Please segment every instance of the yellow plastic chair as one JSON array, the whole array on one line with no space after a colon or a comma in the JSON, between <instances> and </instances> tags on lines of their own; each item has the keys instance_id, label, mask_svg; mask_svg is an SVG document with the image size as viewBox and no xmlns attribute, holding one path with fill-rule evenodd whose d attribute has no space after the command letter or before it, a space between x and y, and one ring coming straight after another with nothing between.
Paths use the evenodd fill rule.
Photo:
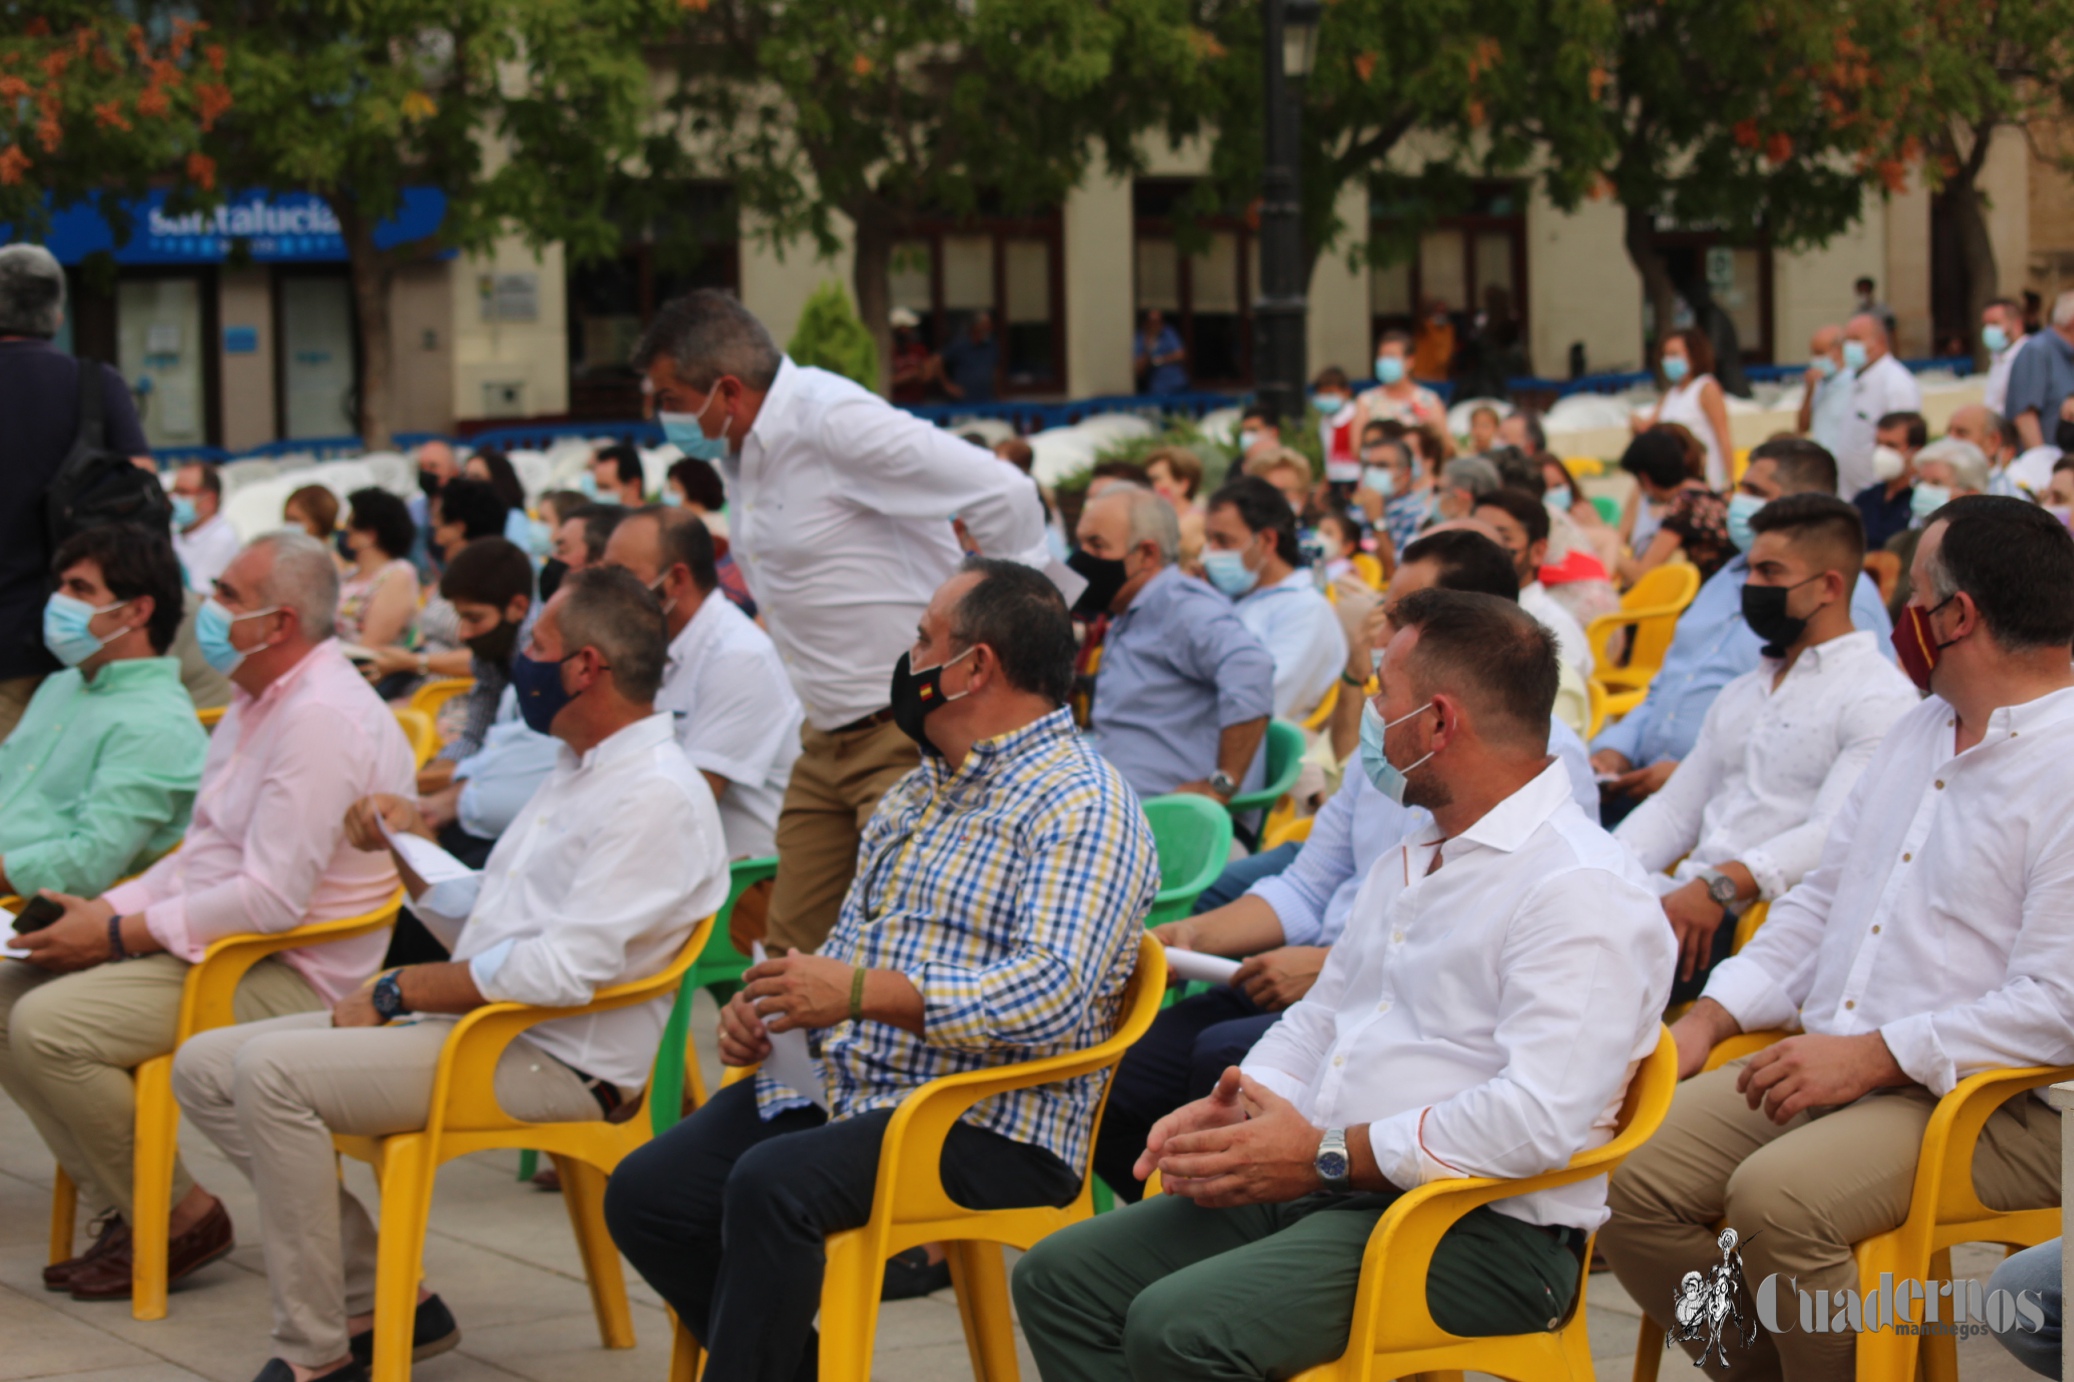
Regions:
<instances>
[{"instance_id":1,"label":"yellow plastic chair","mask_svg":"<svg viewBox=\"0 0 2074 1382\"><path fill-rule=\"evenodd\" d=\"M135 1220L130 1226L134 1245L132 1313L137 1320L158 1320L166 1316L168 1236L179 1111L170 1086L171 1052L145 1062L134 1070L136 1097L133 1185ZM173 1050L196 1034L235 1023L234 994L245 974L264 958L283 951L347 939L391 926L404 896L401 888L379 909L354 917L310 924L279 933L234 935L215 940L186 975ZM77 1211L76 1188L60 1167L54 1187L49 1259L54 1263L71 1258Z\"/></svg>"},{"instance_id":2,"label":"yellow plastic chair","mask_svg":"<svg viewBox=\"0 0 2074 1382\"><path fill-rule=\"evenodd\" d=\"M430 680L417 688L407 703L407 708L425 714L436 723L439 710L448 700L472 690L475 684L474 677L444 677Z\"/></svg>"},{"instance_id":3,"label":"yellow plastic chair","mask_svg":"<svg viewBox=\"0 0 2074 1382\"><path fill-rule=\"evenodd\" d=\"M1307 732L1314 733L1321 731L1329 723L1338 701L1342 680L1335 679L1313 712L1301 722L1301 728Z\"/></svg>"},{"instance_id":4,"label":"yellow plastic chair","mask_svg":"<svg viewBox=\"0 0 2074 1382\"><path fill-rule=\"evenodd\" d=\"M1167 982L1163 947L1149 936L1143 937L1117 1029L1110 1038L1087 1050L937 1078L905 1096L887 1128L880 1156L871 1218L864 1227L829 1236L820 1314L820 1377L823 1382L868 1382L886 1259L911 1247L933 1242L946 1246L974 1375L989 1382L1007 1382L1017 1376L1015 1338L1000 1244L1027 1249L1050 1233L1091 1216L1093 1176L1083 1167L1083 1189L1068 1206L979 1211L958 1206L942 1189L939 1170L946 1136L973 1105L1003 1093L1110 1070L1155 1019ZM671 1382L690 1382L698 1375L702 1350L687 1328L678 1322L671 1364ZM727 1084L754 1073L744 1068L729 1070ZM1099 1128L1106 1087L1093 1124Z\"/></svg>"},{"instance_id":5,"label":"yellow plastic chair","mask_svg":"<svg viewBox=\"0 0 2074 1382\"><path fill-rule=\"evenodd\" d=\"M1657 1129L1669 1107L1676 1082L1676 1048L1668 1032L1661 1029L1657 1047L1631 1077L1614 1138L1603 1146L1581 1152L1563 1169L1520 1180L1473 1177L1435 1181L1408 1191L1387 1209L1373 1231L1364 1257L1347 1349L1340 1359L1298 1373L1294 1382L1351 1382L1477 1371L1518 1379L1564 1378L1587 1382L1595 1377L1586 1326L1589 1243L1579 1264L1579 1287L1568 1317L1553 1331L1508 1336L1464 1337L1445 1332L1432 1318L1427 1301L1427 1277L1438 1241L1455 1222L1481 1204L1606 1176Z\"/></svg>"},{"instance_id":6,"label":"yellow plastic chair","mask_svg":"<svg viewBox=\"0 0 2074 1382\"><path fill-rule=\"evenodd\" d=\"M228 705L211 707L197 708L196 713L199 723L206 729L213 730L223 717L228 707Z\"/></svg>"},{"instance_id":7,"label":"yellow plastic chair","mask_svg":"<svg viewBox=\"0 0 2074 1382\"><path fill-rule=\"evenodd\" d=\"M1679 617L1697 595L1700 583L1697 567L1675 561L1646 572L1622 598L1622 610L1591 620L1586 633L1596 661L1592 680L1601 683L1606 694L1605 711L1608 718L1619 718L1640 703L1666 655ZM1624 661L1617 646L1619 633L1630 628L1634 631Z\"/></svg>"},{"instance_id":8,"label":"yellow plastic chair","mask_svg":"<svg viewBox=\"0 0 2074 1382\"><path fill-rule=\"evenodd\" d=\"M1605 474L1606 463L1596 457L1565 457L1560 461L1574 480L1596 477Z\"/></svg>"},{"instance_id":9,"label":"yellow plastic chair","mask_svg":"<svg viewBox=\"0 0 2074 1382\"><path fill-rule=\"evenodd\" d=\"M603 1218L603 1196L606 1179L621 1159L650 1139L650 1119L638 1114L616 1123L600 1119L553 1123L523 1122L505 1113L494 1096L494 1072L506 1046L527 1029L543 1022L600 1013L675 995L686 971L701 956L715 921L711 915L699 921L670 965L652 976L599 991L590 1003L572 1008L544 1008L512 1003L489 1003L460 1018L442 1048L424 1130L377 1137L333 1135L339 1152L373 1164L381 1190L372 1377L383 1382L406 1382L410 1375L416 1294L422 1275L422 1252L438 1167L458 1157L492 1149L543 1150L552 1155L585 1270L604 1348L632 1348L635 1341L619 1256Z\"/></svg>"},{"instance_id":10,"label":"yellow plastic chair","mask_svg":"<svg viewBox=\"0 0 2074 1382\"><path fill-rule=\"evenodd\" d=\"M1301 843L1308 839L1316 820L1316 816L1305 816L1271 824L1264 833L1261 844L1263 852L1291 842Z\"/></svg>"},{"instance_id":11,"label":"yellow plastic chair","mask_svg":"<svg viewBox=\"0 0 2074 1382\"><path fill-rule=\"evenodd\" d=\"M1371 590L1381 592L1385 586L1384 573L1380 562L1374 555L1364 552L1355 552L1349 558L1351 567Z\"/></svg>"},{"instance_id":12,"label":"yellow plastic chair","mask_svg":"<svg viewBox=\"0 0 2074 1382\"><path fill-rule=\"evenodd\" d=\"M394 708L394 714L412 748L416 767L422 769L439 751L440 743L432 717L424 712L405 706Z\"/></svg>"},{"instance_id":13,"label":"yellow plastic chair","mask_svg":"<svg viewBox=\"0 0 2074 1382\"><path fill-rule=\"evenodd\" d=\"M1604 727L1609 717L1608 709L1610 698L1606 688L1595 677L1587 680L1587 691L1589 699L1588 726L1584 737L1587 744L1593 742Z\"/></svg>"}]
</instances>

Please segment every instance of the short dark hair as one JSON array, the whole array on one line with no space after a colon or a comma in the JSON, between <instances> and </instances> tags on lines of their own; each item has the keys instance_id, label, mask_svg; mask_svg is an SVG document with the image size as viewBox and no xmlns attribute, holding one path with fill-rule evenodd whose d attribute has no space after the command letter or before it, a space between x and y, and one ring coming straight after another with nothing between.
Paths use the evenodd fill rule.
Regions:
<instances>
[{"instance_id":1,"label":"short dark hair","mask_svg":"<svg viewBox=\"0 0 2074 1382\"><path fill-rule=\"evenodd\" d=\"M1297 518L1285 496L1276 487L1260 476L1241 475L1226 482L1210 496L1205 512L1230 505L1250 533L1274 532L1277 556L1294 566L1302 561L1297 535Z\"/></svg>"},{"instance_id":2,"label":"short dark hair","mask_svg":"<svg viewBox=\"0 0 2074 1382\"><path fill-rule=\"evenodd\" d=\"M723 481L715 468L708 462L700 458L686 457L672 464L666 473L666 482L675 481L683 492L687 501L711 512L716 512L726 507L726 495Z\"/></svg>"},{"instance_id":3,"label":"short dark hair","mask_svg":"<svg viewBox=\"0 0 2074 1382\"><path fill-rule=\"evenodd\" d=\"M1856 506L1828 493L1802 492L1783 496L1760 507L1749 522L1754 533L1783 532L1793 543L1827 550L1827 560L1847 577L1846 591L1854 589L1856 576L1863 565L1865 538L1862 516Z\"/></svg>"},{"instance_id":4,"label":"short dark hair","mask_svg":"<svg viewBox=\"0 0 2074 1382\"><path fill-rule=\"evenodd\" d=\"M81 561L91 560L99 567L102 582L119 601L149 596L154 600L154 611L145 626L148 641L155 654L164 655L172 644L184 615L184 579L167 534L135 523L114 523L90 527L74 534L59 546L50 568L55 576Z\"/></svg>"},{"instance_id":5,"label":"short dark hair","mask_svg":"<svg viewBox=\"0 0 2074 1382\"><path fill-rule=\"evenodd\" d=\"M1245 422L1258 420L1279 429L1279 421L1274 412L1263 404L1250 405L1242 412L1240 420L1242 427Z\"/></svg>"},{"instance_id":6,"label":"short dark hair","mask_svg":"<svg viewBox=\"0 0 2074 1382\"><path fill-rule=\"evenodd\" d=\"M1072 691L1077 651L1069 611L1055 583L1036 569L1004 559L973 556L965 559L960 571L977 574L981 579L965 593L951 614L951 638L966 648L983 643L992 649L1009 684L1017 690L1044 697L1055 705L1063 705Z\"/></svg>"},{"instance_id":7,"label":"short dark hair","mask_svg":"<svg viewBox=\"0 0 2074 1382\"><path fill-rule=\"evenodd\" d=\"M524 486L507 454L499 448L484 447L476 450L470 459L480 460L489 472L488 484L509 509L525 509Z\"/></svg>"},{"instance_id":8,"label":"short dark hair","mask_svg":"<svg viewBox=\"0 0 2074 1382\"><path fill-rule=\"evenodd\" d=\"M409 556L418 531L405 501L387 490L375 486L354 491L349 497L348 528L372 533L377 547L391 559Z\"/></svg>"},{"instance_id":9,"label":"short dark hair","mask_svg":"<svg viewBox=\"0 0 2074 1382\"><path fill-rule=\"evenodd\" d=\"M2002 448L2006 450L2019 448L2021 444L2021 437L2013 418L1992 410L1988 410L1995 423Z\"/></svg>"},{"instance_id":10,"label":"short dark hair","mask_svg":"<svg viewBox=\"0 0 2074 1382\"><path fill-rule=\"evenodd\" d=\"M450 558L439 584L440 593L449 601L487 605L502 610L517 596L533 596L534 575L531 561L523 550L502 537L493 536L472 540Z\"/></svg>"},{"instance_id":11,"label":"short dark hair","mask_svg":"<svg viewBox=\"0 0 2074 1382\"><path fill-rule=\"evenodd\" d=\"M2026 500L2000 496L1974 495L1955 499L1935 511L1925 524L1946 523L1943 539L1928 566L1933 604L1962 591L1972 598L1992 639L2007 651L2018 652L2074 645L2074 536L2056 517Z\"/></svg>"},{"instance_id":12,"label":"short dark hair","mask_svg":"<svg viewBox=\"0 0 2074 1382\"><path fill-rule=\"evenodd\" d=\"M645 484L645 474L638 450L629 443L615 443L597 449L593 461L608 461L613 463L620 484Z\"/></svg>"},{"instance_id":13,"label":"short dark hair","mask_svg":"<svg viewBox=\"0 0 2074 1382\"><path fill-rule=\"evenodd\" d=\"M1838 470L1833 454L1825 447L1805 436L1774 436L1751 449L1749 461L1770 460L1783 494L1813 492L1834 494L1838 485Z\"/></svg>"},{"instance_id":14,"label":"short dark hair","mask_svg":"<svg viewBox=\"0 0 2074 1382\"><path fill-rule=\"evenodd\" d=\"M563 515L561 522L578 521L582 522L587 561L594 563L602 559L603 553L612 533L629 511L623 506L612 504L586 503Z\"/></svg>"},{"instance_id":15,"label":"short dark hair","mask_svg":"<svg viewBox=\"0 0 2074 1382\"><path fill-rule=\"evenodd\" d=\"M664 570L679 563L685 565L696 588L703 594L710 594L717 585L717 561L714 542L709 530L697 515L684 510L655 505L637 511L627 517L646 517L654 519L658 526L658 543Z\"/></svg>"},{"instance_id":16,"label":"short dark hair","mask_svg":"<svg viewBox=\"0 0 2074 1382\"><path fill-rule=\"evenodd\" d=\"M1912 411L1898 411L1882 415L1876 422L1875 431L1905 428L1905 444L1913 448L1921 448L1928 442L1928 424L1920 413Z\"/></svg>"},{"instance_id":17,"label":"short dark hair","mask_svg":"<svg viewBox=\"0 0 2074 1382\"><path fill-rule=\"evenodd\" d=\"M488 483L459 477L446 482L439 492L439 524L461 523L465 540L498 535L504 532L508 507Z\"/></svg>"},{"instance_id":18,"label":"short dark hair","mask_svg":"<svg viewBox=\"0 0 2074 1382\"><path fill-rule=\"evenodd\" d=\"M1315 379L1313 386L1313 390L1336 389L1346 389L1350 387L1348 376L1342 367L1336 366L1326 366Z\"/></svg>"},{"instance_id":19,"label":"short dark hair","mask_svg":"<svg viewBox=\"0 0 2074 1382\"><path fill-rule=\"evenodd\" d=\"M1688 478L1686 449L1678 436L1661 425L1648 428L1630 442L1619 462L1621 468L1661 489L1676 489Z\"/></svg>"},{"instance_id":20,"label":"short dark hair","mask_svg":"<svg viewBox=\"0 0 2074 1382\"><path fill-rule=\"evenodd\" d=\"M1500 445L1486 452L1485 456L1497 469L1503 486L1527 490L1537 497L1545 490L1545 480L1541 479L1539 462L1520 448L1509 445Z\"/></svg>"},{"instance_id":21,"label":"short dark hair","mask_svg":"<svg viewBox=\"0 0 2074 1382\"><path fill-rule=\"evenodd\" d=\"M200 485L204 491L221 499L222 485L219 468L213 464L201 461L189 461L181 464L177 469L192 466L200 471Z\"/></svg>"},{"instance_id":22,"label":"short dark hair","mask_svg":"<svg viewBox=\"0 0 2074 1382\"><path fill-rule=\"evenodd\" d=\"M635 347L631 364L644 374L658 357L669 355L680 378L700 392L708 392L721 377L731 375L752 391L766 392L774 381L783 358L765 325L733 295L716 289L699 289L665 303Z\"/></svg>"},{"instance_id":23,"label":"short dark hair","mask_svg":"<svg viewBox=\"0 0 2074 1382\"><path fill-rule=\"evenodd\" d=\"M1548 510L1540 498L1513 485L1508 485L1493 493L1475 499L1475 507L1496 507L1507 513L1526 531L1530 543L1548 541L1552 526Z\"/></svg>"},{"instance_id":24,"label":"short dark hair","mask_svg":"<svg viewBox=\"0 0 2074 1382\"><path fill-rule=\"evenodd\" d=\"M1431 560L1439 566L1439 587L1455 591L1486 594L1517 603L1520 578L1511 556L1504 547L1482 533L1462 528L1427 534L1410 543L1400 556L1400 566Z\"/></svg>"},{"instance_id":25,"label":"short dark hair","mask_svg":"<svg viewBox=\"0 0 2074 1382\"><path fill-rule=\"evenodd\" d=\"M1490 725L1486 738L1539 747L1544 753L1559 680L1557 648L1553 634L1513 601L1477 592L1432 588L1410 593L1391 608L1390 621L1399 630L1419 631L1408 674L1425 691L1448 690L1510 725Z\"/></svg>"},{"instance_id":26,"label":"short dark hair","mask_svg":"<svg viewBox=\"0 0 2074 1382\"><path fill-rule=\"evenodd\" d=\"M651 703L661 684L667 657L668 638L662 608L654 593L628 571L618 566L589 567L566 576L556 595L563 600L557 618L565 654L590 646L601 652L621 694L634 702Z\"/></svg>"}]
</instances>

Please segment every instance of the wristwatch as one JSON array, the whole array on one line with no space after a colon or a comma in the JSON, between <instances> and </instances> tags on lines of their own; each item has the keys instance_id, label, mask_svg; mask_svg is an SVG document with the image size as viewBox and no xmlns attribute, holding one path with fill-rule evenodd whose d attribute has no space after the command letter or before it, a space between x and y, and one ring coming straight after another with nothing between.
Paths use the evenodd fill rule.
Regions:
<instances>
[{"instance_id":1,"label":"wristwatch","mask_svg":"<svg viewBox=\"0 0 2074 1382\"><path fill-rule=\"evenodd\" d=\"M1325 1130L1314 1163L1314 1168L1327 1190L1342 1192L1351 1189L1350 1165L1344 1128L1333 1127Z\"/></svg>"},{"instance_id":2,"label":"wristwatch","mask_svg":"<svg viewBox=\"0 0 2074 1382\"><path fill-rule=\"evenodd\" d=\"M1704 884L1711 899L1718 905L1725 909L1734 904L1738 897L1739 887L1733 879L1719 870L1708 868L1700 871L1697 876Z\"/></svg>"},{"instance_id":3,"label":"wristwatch","mask_svg":"<svg viewBox=\"0 0 2074 1382\"><path fill-rule=\"evenodd\" d=\"M401 991L399 970L390 970L379 977L374 985L371 996L372 1005L383 1025L410 1012Z\"/></svg>"},{"instance_id":4,"label":"wristwatch","mask_svg":"<svg viewBox=\"0 0 2074 1382\"><path fill-rule=\"evenodd\" d=\"M1207 780L1212 790L1222 797L1228 799L1235 794L1237 784L1230 774L1220 768L1212 773Z\"/></svg>"}]
</instances>

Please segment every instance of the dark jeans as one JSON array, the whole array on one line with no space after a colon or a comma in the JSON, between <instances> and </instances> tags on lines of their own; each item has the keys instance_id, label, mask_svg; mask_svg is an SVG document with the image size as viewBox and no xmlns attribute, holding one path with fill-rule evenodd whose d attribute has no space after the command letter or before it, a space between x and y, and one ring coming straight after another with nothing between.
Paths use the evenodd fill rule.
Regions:
<instances>
[{"instance_id":1,"label":"dark jeans","mask_svg":"<svg viewBox=\"0 0 2074 1382\"><path fill-rule=\"evenodd\" d=\"M758 1116L752 1081L725 1087L676 1127L622 1160L607 1185L605 1209L609 1230L620 1249L708 1351L705 1382L812 1382L818 1375L818 1336L812 1325L820 1303L827 1234L863 1226L871 1212L879 1153L890 1109L829 1123L819 1108L790 1109L765 1122ZM946 1139L940 1173L950 1198L976 1210L1066 1204L1079 1192L1080 1177L1047 1151L961 1122Z\"/></svg>"},{"instance_id":2,"label":"dark jeans","mask_svg":"<svg viewBox=\"0 0 2074 1382\"><path fill-rule=\"evenodd\" d=\"M1193 912L1200 914L1231 903L1246 892L1254 883L1282 872L1292 864L1301 848L1301 843L1289 843L1233 862L1198 896Z\"/></svg>"},{"instance_id":3,"label":"dark jeans","mask_svg":"<svg viewBox=\"0 0 2074 1382\"><path fill-rule=\"evenodd\" d=\"M1161 1012L1144 1036L1127 1051L1119 1065L1095 1144L1093 1167L1121 1201L1134 1202L1142 1196L1142 1184L1131 1172L1155 1121L1183 1105L1208 1094L1225 1068L1239 1062L1281 1015L1263 1010L1237 988L1220 986L1194 997L1183 999Z\"/></svg>"}]
</instances>

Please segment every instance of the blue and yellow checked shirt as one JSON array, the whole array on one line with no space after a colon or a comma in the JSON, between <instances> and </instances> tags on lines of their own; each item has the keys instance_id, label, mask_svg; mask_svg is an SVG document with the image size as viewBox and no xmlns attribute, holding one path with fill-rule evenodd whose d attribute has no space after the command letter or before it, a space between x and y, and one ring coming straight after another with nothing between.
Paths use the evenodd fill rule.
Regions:
<instances>
[{"instance_id":1,"label":"blue and yellow checked shirt","mask_svg":"<svg viewBox=\"0 0 2074 1382\"><path fill-rule=\"evenodd\" d=\"M975 745L956 773L934 756L889 791L864 830L856 876L835 928L819 953L905 974L925 999L925 1038L877 1021L846 1021L816 1033L834 1119L897 1106L910 1091L937 1077L1091 1047L1112 1035L1160 874L1152 832L1136 798L1117 771L1083 742L1063 708L1018 731ZM1049 1150L1072 1168L1082 1167L1105 1075L1098 1074L997 1096L973 1107L964 1121ZM807 1101L764 1074L756 1087L763 1117Z\"/></svg>"}]
</instances>

